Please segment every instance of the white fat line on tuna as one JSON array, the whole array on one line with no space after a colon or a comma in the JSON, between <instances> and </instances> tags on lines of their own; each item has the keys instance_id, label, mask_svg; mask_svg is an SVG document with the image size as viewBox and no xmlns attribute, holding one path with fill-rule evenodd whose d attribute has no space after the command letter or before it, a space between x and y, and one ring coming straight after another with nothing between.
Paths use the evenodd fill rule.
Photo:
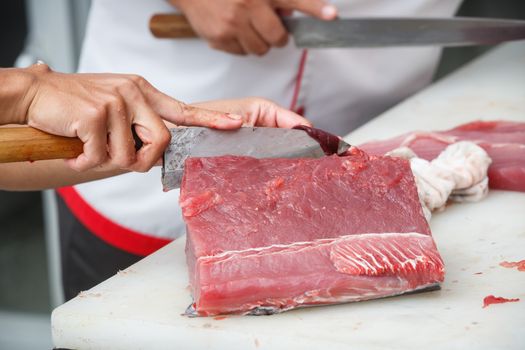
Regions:
<instances>
[{"instance_id":1,"label":"white fat line on tuna","mask_svg":"<svg viewBox=\"0 0 525 350\"><path fill-rule=\"evenodd\" d=\"M414 141L422 139L422 138L431 139L447 144L451 144L458 141L458 137L450 135L445 135L429 132L417 131L408 135L402 142L399 147L409 147Z\"/></svg>"},{"instance_id":2,"label":"white fat line on tuna","mask_svg":"<svg viewBox=\"0 0 525 350\"><path fill-rule=\"evenodd\" d=\"M321 290L316 290L317 293L310 293L312 296L306 294L291 298L293 306L280 310L284 311L298 307L295 304L300 305L299 307L308 307L310 303L313 306L320 304L340 304L350 302L362 301L372 299L395 296L417 291L434 286L439 283L435 282L425 284L414 288L406 289L401 284L397 287L384 287L373 290L361 288L353 288L354 293L348 294L347 295L329 296L315 295L320 294ZM409 283L404 278L396 278L405 285ZM377 278L394 278L389 276L387 277L374 277Z\"/></svg>"},{"instance_id":3,"label":"white fat line on tuna","mask_svg":"<svg viewBox=\"0 0 525 350\"><path fill-rule=\"evenodd\" d=\"M414 175L419 197L426 219L430 220L432 211L443 210L448 199L459 202L468 201L478 201L484 198L488 192L488 182L487 171L492 161L484 149L470 141L461 141L449 145L441 152L439 156L430 162L420 158L408 147L400 147L386 154L386 155L408 159Z\"/></svg>"},{"instance_id":4,"label":"white fat line on tuna","mask_svg":"<svg viewBox=\"0 0 525 350\"><path fill-rule=\"evenodd\" d=\"M417 262L424 263L434 266L435 264L434 260L432 257L424 255L419 255L415 253L409 248L405 249L414 256L413 260L415 260L417 264ZM422 246L420 245L419 245L422 251L424 250Z\"/></svg>"},{"instance_id":5,"label":"white fat line on tuna","mask_svg":"<svg viewBox=\"0 0 525 350\"><path fill-rule=\"evenodd\" d=\"M356 252L355 255L356 259L361 262L365 264L365 267L364 265L365 270L371 270L375 272L377 272L377 269L365 258L360 254Z\"/></svg>"},{"instance_id":6,"label":"white fat line on tuna","mask_svg":"<svg viewBox=\"0 0 525 350\"><path fill-rule=\"evenodd\" d=\"M392 254L392 257L398 261L400 266L401 266L401 270L405 270L405 266L409 265L412 266L412 270L416 270L417 263L423 261L423 259L419 260L418 255L414 254L411 254L415 256L414 258L410 258L397 248L396 246L392 245L391 248L396 251L400 253L404 259L405 260L401 260L396 257L396 256Z\"/></svg>"},{"instance_id":7,"label":"white fat line on tuna","mask_svg":"<svg viewBox=\"0 0 525 350\"><path fill-rule=\"evenodd\" d=\"M382 265L375 259L374 255L368 252L365 252L373 261L374 266L377 267L381 267ZM374 270L377 271L377 268Z\"/></svg>"},{"instance_id":8,"label":"white fat line on tuna","mask_svg":"<svg viewBox=\"0 0 525 350\"><path fill-rule=\"evenodd\" d=\"M398 252L401 258L401 259L405 259L404 260L400 260L396 255L391 253L392 258L397 261L402 268L403 270L404 268L404 266L409 263L412 259L407 256L401 251L393 244L391 244L389 248L391 249L389 250L394 250Z\"/></svg>"},{"instance_id":9,"label":"white fat line on tuna","mask_svg":"<svg viewBox=\"0 0 525 350\"><path fill-rule=\"evenodd\" d=\"M381 273L412 272L416 271L418 266L436 266L435 257L415 252L407 246L404 252L396 239L403 237L399 235L393 240L384 240L378 249L368 244L365 248L370 248L382 257L383 264L379 263L371 253L367 252L365 253L373 259L369 259L366 255L358 254L364 252L364 247L357 244L351 246L334 244L331 251L330 256L338 271L351 274L355 269L357 274L362 274L358 271L363 271L363 274L369 276L380 275ZM425 251L421 238L418 237L415 241L411 238L408 238L411 242L417 245L421 251ZM431 237L427 236L426 242L432 241ZM353 243L346 239L344 243Z\"/></svg>"},{"instance_id":10,"label":"white fat line on tuna","mask_svg":"<svg viewBox=\"0 0 525 350\"><path fill-rule=\"evenodd\" d=\"M359 257L356 257L356 258L346 255L344 255L344 259L349 260L353 262L355 267L357 266L361 266L364 271L368 271L372 270L374 273L375 274L377 273L377 269L371 266L364 260ZM367 265L364 264L366 263ZM368 265L369 267L366 266Z\"/></svg>"},{"instance_id":11,"label":"white fat line on tuna","mask_svg":"<svg viewBox=\"0 0 525 350\"><path fill-rule=\"evenodd\" d=\"M397 148L402 148L404 147L409 148L413 143L415 141L422 139L428 139L435 140L447 144L452 144L461 141L461 137L453 135L445 134L438 132L415 131L407 135L401 142ZM490 148L502 148L506 147L513 146L517 148L525 148L525 144L514 142L504 142L492 143L489 141L481 139L471 139L467 141L477 144L485 144L490 143ZM394 150L390 151L393 152Z\"/></svg>"},{"instance_id":12,"label":"white fat line on tuna","mask_svg":"<svg viewBox=\"0 0 525 350\"><path fill-rule=\"evenodd\" d=\"M219 260L222 262L237 256L241 255L245 258L260 255L267 255L299 252L305 249L312 248L317 248L326 245L335 244L339 241L352 240L361 240L378 237L382 240L386 240L393 236L402 237L422 239L432 239L431 235L414 232L409 232L405 233L401 232L392 232L388 233L371 233L353 234L329 238L318 239L311 241L296 242L288 244L276 244L262 247L245 249L243 250L233 250L227 251L214 255L207 255L198 257L197 262L204 260L215 259ZM297 247L299 249L293 249Z\"/></svg>"},{"instance_id":13,"label":"white fat line on tuna","mask_svg":"<svg viewBox=\"0 0 525 350\"><path fill-rule=\"evenodd\" d=\"M377 250L374 246L370 246L371 250L372 249L379 254L382 258L383 264L388 266L388 270L392 271L394 269L394 265L389 261L391 260L387 258L385 254Z\"/></svg>"},{"instance_id":14,"label":"white fat line on tuna","mask_svg":"<svg viewBox=\"0 0 525 350\"><path fill-rule=\"evenodd\" d=\"M508 142L510 143L491 143L490 146L492 148L503 148L511 146L518 148L525 148L525 144L518 143L512 142ZM472 142L481 143L487 143L487 141L479 140L481 141L474 141Z\"/></svg>"},{"instance_id":15,"label":"white fat line on tuna","mask_svg":"<svg viewBox=\"0 0 525 350\"><path fill-rule=\"evenodd\" d=\"M322 289L313 289L296 296L288 298L266 298L254 303L244 303L240 309L248 311L241 314L245 315L253 314L253 309L265 309L270 310L274 313L278 313L297 308L302 308L322 305L323 304L341 304L351 302L388 297L417 291L439 285L439 282L432 282L413 288L408 288L408 281L400 276L379 276L373 277L367 276L363 278L375 278L393 280L398 280L398 286L381 286L378 288L365 288L353 287L351 293L344 295L335 295L330 294L330 288ZM279 305L282 307L276 306L262 306L265 305Z\"/></svg>"}]
</instances>

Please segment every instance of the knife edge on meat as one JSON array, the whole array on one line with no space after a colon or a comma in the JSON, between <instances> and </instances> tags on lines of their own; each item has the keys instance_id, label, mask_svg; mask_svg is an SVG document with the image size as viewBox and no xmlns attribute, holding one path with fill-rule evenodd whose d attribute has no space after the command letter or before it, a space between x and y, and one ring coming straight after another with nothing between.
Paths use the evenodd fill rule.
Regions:
<instances>
[{"instance_id":1,"label":"knife edge on meat","mask_svg":"<svg viewBox=\"0 0 525 350\"><path fill-rule=\"evenodd\" d=\"M205 157L231 155L244 156L249 156L257 158L318 158L328 154L344 154L351 146L336 136L315 128L286 129L282 128L254 127L245 127L235 130L218 130L201 127L182 127L171 129L171 141L164 154L162 172L162 181L164 192L180 186L184 169L184 163L188 157Z\"/></svg>"}]
</instances>

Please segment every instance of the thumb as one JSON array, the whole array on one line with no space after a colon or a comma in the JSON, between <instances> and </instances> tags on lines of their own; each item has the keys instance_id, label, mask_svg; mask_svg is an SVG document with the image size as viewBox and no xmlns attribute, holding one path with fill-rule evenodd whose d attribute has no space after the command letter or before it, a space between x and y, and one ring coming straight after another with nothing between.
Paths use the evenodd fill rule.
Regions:
<instances>
[{"instance_id":1,"label":"thumb","mask_svg":"<svg viewBox=\"0 0 525 350\"><path fill-rule=\"evenodd\" d=\"M322 0L274 0L273 5L278 8L286 10L295 10L311 15L320 19L327 20L331 20L337 18L337 8L326 1Z\"/></svg>"}]
</instances>

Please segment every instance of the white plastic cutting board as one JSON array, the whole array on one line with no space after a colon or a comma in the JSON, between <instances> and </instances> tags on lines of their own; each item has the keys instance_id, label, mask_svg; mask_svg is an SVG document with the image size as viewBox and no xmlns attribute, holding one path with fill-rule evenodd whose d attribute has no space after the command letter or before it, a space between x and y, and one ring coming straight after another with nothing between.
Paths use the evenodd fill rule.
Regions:
<instances>
[{"instance_id":1,"label":"white plastic cutting board","mask_svg":"<svg viewBox=\"0 0 525 350\"><path fill-rule=\"evenodd\" d=\"M82 349L400 349L525 349L525 272L499 267L501 260L515 261L525 259L525 193L492 191L483 202L472 204L455 204L433 217L431 224L433 234L446 266L446 279L440 291L342 305L295 310L274 316L213 318L188 318L180 315L191 302L188 286L184 250L184 239L178 240L54 310L52 317L53 340L56 347ZM389 137L415 129L443 129L476 119L500 119L525 121L525 42L502 46L377 118L348 136L347 140L354 144L377 138ZM490 294L511 298L520 298L521 302L493 305L482 309L483 298Z\"/></svg>"}]
</instances>

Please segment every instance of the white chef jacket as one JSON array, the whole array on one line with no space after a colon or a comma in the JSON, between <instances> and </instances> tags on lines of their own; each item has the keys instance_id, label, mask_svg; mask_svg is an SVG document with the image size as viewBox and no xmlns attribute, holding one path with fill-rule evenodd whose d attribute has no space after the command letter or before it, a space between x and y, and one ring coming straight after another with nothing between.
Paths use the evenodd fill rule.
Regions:
<instances>
[{"instance_id":1,"label":"white chef jacket","mask_svg":"<svg viewBox=\"0 0 525 350\"><path fill-rule=\"evenodd\" d=\"M430 83L440 55L440 48L321 49L302 50L295 47L292 40L283 49L273 49L263 57L232 55L211 49L204 40L186 40L156 39L148 31L148 21L153 14L176 11L166 0L93 0L79 66L80 72L112 72L140 74L163 92L188 103L216 99L252 96L266 97L286 107L301 111L319 128L343 135ZM77 218L95 234L112 245L132 253L146 255L184 233L184 227L178 202L178 189L165 193L161 189L159 166L146 173L132 173L62 189L59 192ZM452 16L461 0L342 0L332 2L338 6L341 16Z\"/></svg>"}]
</instances>

